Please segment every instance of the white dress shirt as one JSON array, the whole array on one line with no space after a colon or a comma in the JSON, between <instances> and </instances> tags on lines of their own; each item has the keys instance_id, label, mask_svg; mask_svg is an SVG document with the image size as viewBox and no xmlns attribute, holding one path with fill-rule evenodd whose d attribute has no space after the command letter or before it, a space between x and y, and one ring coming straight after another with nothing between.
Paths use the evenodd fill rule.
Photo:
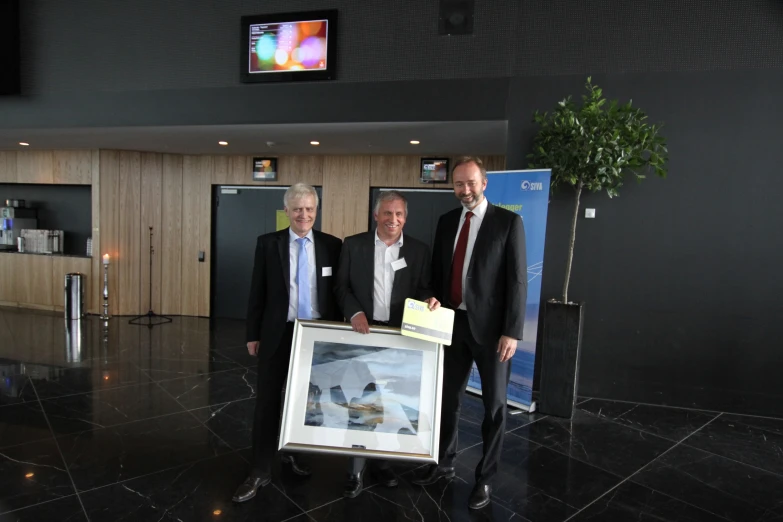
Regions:
<instances>
[{"instance_id":1,"label":"white dress shirt","mask_svg":"<svg viewBox=\"0 0 783 522\"><path fill-rule=\"evenodd\" d=\"M463 295L462 302L458 308L461 310L467 310L464 297L466 285L466 278L472 255L472 253L481 224L486 213L488 202L487 198L483 196L483 201L477 206L471 210L463 206L463 210L461 216L454 243L453 252L456 250L456 246L463 226L465 222L465 217L468 211L472 211L474 215L471 218L465 257L462 274L462 285Z\"/></svg>"},{"instance_id":2,"label":"white dress shirt","mask_svg":"<svg viewBox=\"0 0 783 522\"><path fill-rule=\"evenodd\" d=\"M395 272L392 266L392 262L397 261L399 257L400 250L403 244L403 237L402 232L398 241L391 245L388 245L379 238L376 228L375 237L374 270L373 303L373 320L387 322L390 317L390 304Z\"/></svg>"},{"instance_id":3,"label":"white dress shirt","mask_svg":"<svg viewBox=\"0 0 783 522\"><path fill-rule=\"evenodd\" d=\"M292 322L297 318L298 310L298 285L296 279L298 266L299 248L297 241L299 238L289 227L289 259L290 267L289 276L290 280L289 291L289 298L288 321ZM308 261L308 271L310 284L311 302L311 312L313 320L321 317L318 308L316 270L316 260L314 244L314 236L311 229L306 236L307 240L305 244Z\"/></svg>"}]
</instances>

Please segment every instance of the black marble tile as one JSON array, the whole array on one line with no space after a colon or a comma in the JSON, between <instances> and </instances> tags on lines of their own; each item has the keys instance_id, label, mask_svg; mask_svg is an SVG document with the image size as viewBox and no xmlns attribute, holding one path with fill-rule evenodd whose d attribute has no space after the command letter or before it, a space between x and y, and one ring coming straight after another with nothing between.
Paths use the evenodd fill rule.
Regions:
<instances>
[{"instance_id":1,"label":"black marble tile","mask_svg":"<svg viewBox=\"0 0 783 522\"><path fill-rule=\"evenodd\" d=\"M637 471L675 444L671 441L648 433L622 426L610 421L576 410L572 420L548 417L514 431L513 433L572 457L620 476L625 477Z\"/></svg>"},{"instance_id":2,"label":"black marble tile","mask_svg":"<svg viewBox=\"0 0 783 522\"><path fill-rule=\"evenodd\" d=\"M50 438L52 435L41 408L40 401L30 402L4 406L0 407L0 448Z\"/></svg>"},{"instance_id":3,"label":"black marble tile","mask_svg":"<svg viewBox=\"0 0 783 522\"><path fill-rule=\"evenodd\" d=\"M41 401L55 435L63 435L82 431L108 427L184 411L182 406L155 383L149 382L144 384L84 394L74 395Z\"/></svg>"},{"instance_id":4,"label":"black marble tile","mask_svg":"<svg viewBox=\"0 0 783 522\"><path fill-rule=\"evenodd\" d=\"M686 445L713 453L752 466L771 472L783 475L783 420L762 418L734 415L722 415L684 441Z\"/></svg>"},{"instance_id":5,"label":"black marble tile","mask_svg":"<svg viewBox=\"0 0 783 522\"><path fill-rule=\"evenodd\" d=\"M7 513L0 514L0 522L37 522L48 521L69 522L88 522L79 499L76 494L62 499L43 503L19 510Z\"/></svg>"},{"instance_id":6,"label":"black marble tile","mask_svg":"<svg viewBox=\"0 0 783 522\"><path fill-rule=\"evenodd\" d=\"M141 360L137 363L142 371L146 373L153 381L161 381L193 376L208 374L241 367L241 365L214 351L207 351L202 357L193 359L182 357L148 357Z\"/></svg>"},{"instance_id":7,"label":"black marble tile","mask_svg":"<svg viewBox=\"0 0 783 522\"><path fill-rule=\"evenodd\" d=\"M16 510L39 503L76 494L54 439L50 439L31 443L4 448L0 452L0 512Z\"/></svg>"},{"instance_id":8,"label":"black marble tile","mask_svg":"<svg viewBox=\"0 0 783 522\"><path fill-rule=\"evenodd\" d=\"M150 378L136 366L132 362L111 362L92 366L71 368L47 367L37 366L28 373L41 400L77 394L95 392L150 382Z\"/></svg>"},{"instance_id":9,"label":"black marble tile","mask_svg":"<svg viewBox=\"0 0 783 522\"><path fill-rule=\"evenodd\" d=\"M481 425L474 423L463 418L460 418L458 425L457 449L458 453L477 444L481 444L482 442Z\"/></svg>"},{"instance_id":10,"label":"black marble tile","mask_svg":"<svg viewBox=\"0 0 783 522\"><path fill-rule=\"evenodd\" d=\"M4 364L0 359L0 407L11 404L15 404L38 400L31 382L27 375L17 373L18 369L16 365Z\"/></svg>"},{"instance_id":11,"label":"black marble tile","mask_svg":"<svg viewBox=\"0 0 783 522\"><path fill-rule=\"evenodd\" d=\"M599 522L624 522L629 521L652 522L713 522L725 520L717 516L663 494L631 482L626 482L594 503L571 519L570 522L594 521Z\"/></svg>"},{"instance_id":12,"label":"black marble tile","mask_svg":"<svg viewBox=\"0 0 783 522\"><path fill-rule=\"evenodd\" d=\"M632 477L633 481L729 520L739 522L760 520L768 511L783 513L783 476L777 475L754 468L708 453L685 446L680 445L658 459L640 473Z\"/></svg>"},{"instance_id":13,"label":"black marble tile","mask_svg":"<svg viewBox=\"0 0 783 522\"><path fill-rule=\"evenodd\" d=\"M196 409L254 397L257 375L250 369L241 369L196 376L162 382L158 384L166 390L187 409Z\"/></svg>"},{"instance_id":14,"label":"black marble tile","mask_svg":"<svg viewBox=\"0 0 783 522\"><path fill-rule=\"evenodd\" d=\"M244 504L234 504L231 500L236 487L245 479L245 463L235 452L215 458L97 489L81 494L82 500L92 522L114 522L120 520L131 520L135 522L180 521L254 521L259 520L282 521L304 513L272 484L259 489L256 498Z\"/></svg>"},{"instance_id":15,"label":"black marble tile","mask_svg":"<svg viewBox=\"0 0 783 522\"><path fill-rule=\"evenodd\" d=\"M719 415L714 413L663 407L594 399L578 406L579 410L598 417L603 418L674 441L680 441Z\"/></svg>"},{"instance_id":16,"label":"black marble tile","mask_svg":"<svg viewBox=\"0 0 783 522\"><path fill-rule=\"evenodd\" d=\"M622 478L509 433L505 438L503 451L498 473L493 481L493 501L506 508L532 520L563 520L620 482ZM475 482L475 469L483 454L482 448L477 446L459 454L455 462L457 476L456 485L460 480L471 489ZM438 484L429 487L433 496L439 495L443 484ZM461 499L463 507L466 502L465 497Z\"/></svg>"},{"instance_id":17,"label":"black marble tile","mask_svg":"<svg viewBox=\"0 0 783 522\"><path fill-rule=\"evenodd\" d=\"M256 398L251 398L194 410L190 411L199 420L234 449L244 449L252 446L252 431Z\"/></svg>"},{"instance_id":18,"label":"black marble tile","mask_svg":"<svg viewBox=\"0 0 783 522\"><path fill-rule=\"evenodd\" d=\"M217 352L225 357L234 361L241 366L255 369L258 364L258 360L257 356L250 355L245 345L228 348L218 348Z\"/></svg>"},{"instance_id":19,"label":"black marble tile","mask_svg":"<svg viewBox=\"0 0 783 522\"><path fill-rule=\"evenodd\" d=\"M188 464L224 453L229 451L224 442L218 439L188 412L120 425L116 427L95 430L61 437L58 441L78 491L84 491L148 474Z\"/></svg>"}]
</instances>

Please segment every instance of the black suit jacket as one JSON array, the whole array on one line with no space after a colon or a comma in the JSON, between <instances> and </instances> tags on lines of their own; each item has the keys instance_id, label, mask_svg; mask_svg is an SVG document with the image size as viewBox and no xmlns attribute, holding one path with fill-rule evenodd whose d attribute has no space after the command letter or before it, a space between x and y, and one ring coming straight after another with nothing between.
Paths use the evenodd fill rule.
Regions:
<instances>
[{"instance_id":1,"label":"black suit jacket","mask_svg":"<svg viewBox=\"0 0 783 522\"><path fill-rule=\"evenodd\" d=\"M342 249L336 283L337 300L345 318L349 319L358 312L364 312L369 322L373 320L373 310L375 231L355 235L346 238ZM407 266L395 272L390 304L390 326L401 327L405 298L423 300L433 296L430 279L430 254L427 245L406 234L403 238L403 244L400 250L399 259L404 258Z\"/></svg>"},{"instance_id":2,"label":"black suit jacket","mask_svg":"<svg viewBox=\"0 0 783 522\"><path fill-rule=\"evenodd\" d=\"M482 344L496 343L502 334L521 341L523 335L527 290L527 267L524 225L519 215L488 203L487 210L478 233L472 254L463 291L471 332L476 341ZM432 266L434 294L445 306L449 306L449 295L451 276L451 267L456 236L463 208L458 208L441 216L436 230Z\"/></svg>"},{"instance_id":3,"label":"black suit jacket","mask_svg":"<svg viewBox=\"0 0 783 522\"><path fill-rule=\"evenodd\" d=\"M276 350L282 338L288 315L290 280L289 229L259 236L257 241L246 323L246 341L259 341L259 355L271 356ZM334 281L342 243L339 239L328 234L313 230L313 234L316 263L316 280L319 312L322 320L340 320L339 310L334 299ZM332 276L323 277L323 267L332 267Z\"/></svg>"}]
</instances>

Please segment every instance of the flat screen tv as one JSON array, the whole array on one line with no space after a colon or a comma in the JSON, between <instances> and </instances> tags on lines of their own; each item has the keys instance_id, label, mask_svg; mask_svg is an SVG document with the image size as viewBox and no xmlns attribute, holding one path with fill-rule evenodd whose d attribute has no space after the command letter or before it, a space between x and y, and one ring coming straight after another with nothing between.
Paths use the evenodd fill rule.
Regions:
<instances>
[{"instance_id":1,"label":"flat screen tv","mask_svg":"<svg viewBox=\"0 0 783 522\"><path fill-rule=\"evenodd\" d=\"M19 95L21 90L20 79L20 31L19 22L20 4L19 0L0 0L0 95Z\"/></svg>"},{"instance_id":2,"label":"flat screen tv","mask_svg":"<svg viewBox=\"0 0 783 522\"><path fill-rule=\"evenodd\" d=\"M423 183L448 183L448 176L449 162L447 158L421 158L421 174L420 181Z\"/></svg>"},{"instance_id":3,"label":"flat screen tv","mask_svg":"<svg viewBox=\"0 0 783 522\"><path fill-rule=\"evenodd\" d=\"M292 81L330 80L335 78L336 62L337 10L332 10L294 13L246 16L242 17L242 51L241 80L246 83Z\"/></svg>"}]
</instances>

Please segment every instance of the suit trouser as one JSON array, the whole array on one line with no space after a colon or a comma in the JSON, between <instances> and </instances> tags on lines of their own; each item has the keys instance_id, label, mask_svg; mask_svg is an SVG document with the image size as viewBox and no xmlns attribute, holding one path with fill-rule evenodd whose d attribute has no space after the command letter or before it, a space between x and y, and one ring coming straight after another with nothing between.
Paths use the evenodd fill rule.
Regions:
<instances>
[{"instance_id":1,"label":"suit trouser","mask_svg":"<svg viewBox=\"0 0 783 522\"><path fill-rule=\"evenodd\" d=\"M281 341L273 355L269 358L259 357L254 419L252 435L253 447L253 459L252 463L254 472L265 473L269 472L277 450L283 399L282 391L286 383L289 367L294 324L287 321Z\"/></svg>"},{"instance_id":2,"label":"suit trouser","mask_svg":"<svg viewBox=\"0 0 783 522\"><path fill-rule=\"evenodd\" d=\"M457 453L458 441L458 424L462 400L474 361L476 362L482 385L482 396L485 412L481 428L483 443L483 456L475 471L476 484L486 484L496 474L501 454L507 414L506 399L511 367L510 360L501 364L497 350L498 339L487 339L484 344L480 344L473 338L466 311L456 310L452 345L444 347L444 377L443 381L440 444L440 466L452 466Z\"/></svg>"}]
</instances>

